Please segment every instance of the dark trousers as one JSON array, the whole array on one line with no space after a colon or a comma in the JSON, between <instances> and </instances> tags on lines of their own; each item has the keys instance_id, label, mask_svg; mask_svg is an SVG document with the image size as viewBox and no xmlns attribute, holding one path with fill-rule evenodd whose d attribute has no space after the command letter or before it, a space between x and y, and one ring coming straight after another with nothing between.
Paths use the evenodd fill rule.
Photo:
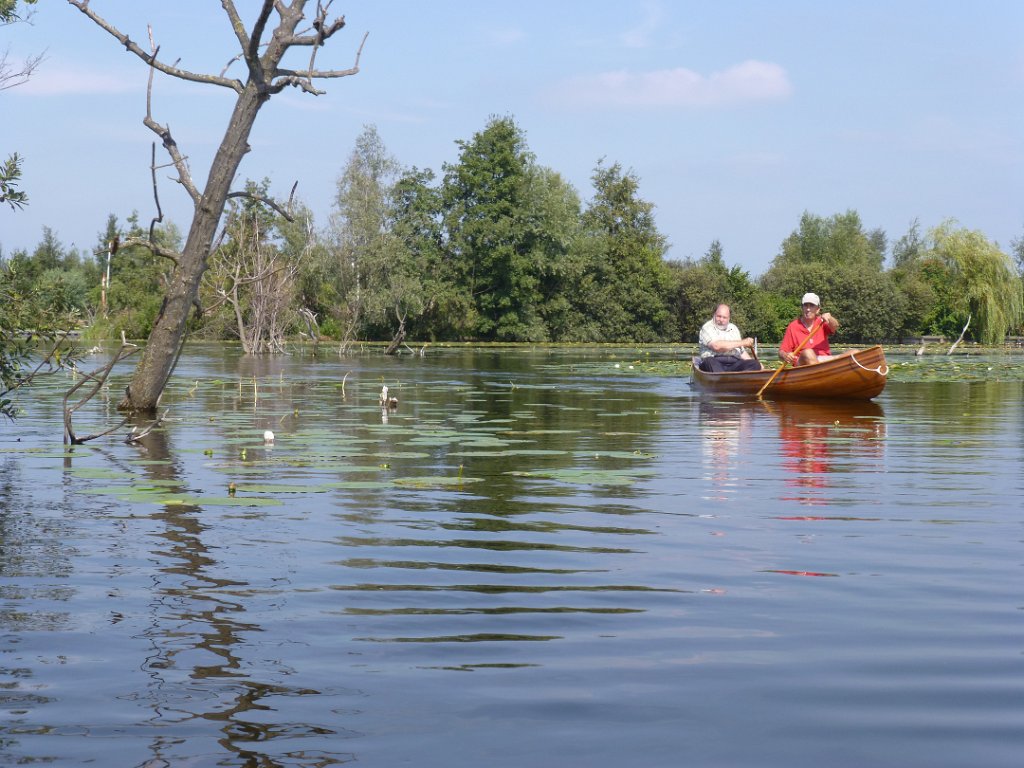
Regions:
<instances>
[{"instance_id":1,"label":"dark trousers","mask_svg":"<svg viewBox=\"0 0 1024 768\"><path fill-rule=\"evenodd\" d=\"M704 358L701 363L701 367L703 371L715 373L757 370L761 369L760 363L756 360L748 360L732 355L720 355Z\"/></svg>"}]
</instances>

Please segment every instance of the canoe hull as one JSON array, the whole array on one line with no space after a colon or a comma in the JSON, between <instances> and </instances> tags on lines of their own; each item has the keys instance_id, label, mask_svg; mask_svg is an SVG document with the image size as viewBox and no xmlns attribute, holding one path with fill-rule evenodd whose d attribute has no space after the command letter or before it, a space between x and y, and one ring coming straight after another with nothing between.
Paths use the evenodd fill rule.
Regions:
<instances>
[{"instance_id":1,"label":"canoe hull","mask_svg":"<svg viewBox=\"0 0 1024 768\"><path fill-rule=\"evenodd\" d=\"M815 365L785 368L762 394L764 398L837 399L868 400L880 394L885 387L888 369L881 345L866 349L850 351ZM759 391L772 377L774 370L709 373L700 369L696 357L693 362L692 385L699 390L723 395L756 396Z\"/></svg>"}]
</instances>

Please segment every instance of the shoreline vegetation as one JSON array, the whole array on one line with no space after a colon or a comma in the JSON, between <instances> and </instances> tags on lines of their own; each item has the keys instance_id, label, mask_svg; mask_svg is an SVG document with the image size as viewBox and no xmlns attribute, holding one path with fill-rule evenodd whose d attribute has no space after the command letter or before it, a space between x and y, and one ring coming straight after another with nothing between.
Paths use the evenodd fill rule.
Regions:
<instances>
[{"instance_id":1,"label":"shoreline vegetation","mask_svg":"<svg viewBox=\"0 0 1024 768\"><path fill-rule=\"evenodd\" d=\"M186 324L189 341L235 342L252 357L282 353L302 343L324 355L366 348L403 356L444 346L569 346L671 348L687 361L701 328L720 301L731 305L733 322L768 348L779 341L787 324L799 314L799 296L813 290L842 325L831 341L836 348L874 344L880 339L911 341L929 355L945 354L954 339L960 355L977 344L1013 350L1024 332L1024 236L1012 242L1010 252L951 219L924 231L916 220L893 242L883 230L868 228L854 209L826 217L806 211L760 277L729 263L717 239L700 258L669 259L670 245L658 229L654 205L642 197L639 176L617 163L597 162L587 200L553 169L539 165L512 117L495 117L469 140L457 142L461 155L437 177L431 169L404 168L389 154L374 126L366 126L340 175L330 222L319 229L305 204L296 200L287 217L260 202L270 198L270 180L246 183L246 196L229 200ZM147 224L133 211L123 223L112 213L91 249L66 248L48 227L35 250L0 254L0 397L21 386L33 346L17 329L38 328L37 343L61 338L56 329L77 328L77 352L58 351L59 359L127 339L151 339L165 301L182 235L174 222ZM0 398L0 412L10 413L13 404Z\"/></svg>"},{"instance_id":2,"label":"shoreline vegetation","mask_svg":"<svg viewBox=\"0 0 1024 768\"><path fill-rule=\"evenodd\" d=\"M671 259L671 245L658 229L655 206L642 197L640 177L617 163L595 165L589 199L532 156L524 132L511 117L496 117L470 139L457 142L461 155L438 176L430 169L404 168L388 151L373 125L365 127L340 174L330 222L318 227L306 205L296 200L288 218L258 201L271 198L270 180L246 183L247 197L230 199L188 323L189 338L240 341L248 354L272 353L298 334L344 344L367 338L390 340L394 350L412 341L648 343L693 340L717 303L728 303L744 335L776 341L799 310L799 296L813 290L841 324L835 342L864 345L882 339L958 338L992 344L1024 333L1024 235L1005 248L950 218L926 230L915 220L899 238L865 224L854 209L824 217L806 210L759 277L728 261L720 241L712 241L703 255ZM34 250L0 251L0 289L6 305L19 307L16 327L67 327L69 320L82 325L85 339L148 338L161 311L173 263L162 255L179 249L183 235L174 222L149 225L134 211L123 222L111 212L92 249L67 248L48 227ZM15 321L14 312L0 307L0 328Z\"/></svg>"}]
</instances>

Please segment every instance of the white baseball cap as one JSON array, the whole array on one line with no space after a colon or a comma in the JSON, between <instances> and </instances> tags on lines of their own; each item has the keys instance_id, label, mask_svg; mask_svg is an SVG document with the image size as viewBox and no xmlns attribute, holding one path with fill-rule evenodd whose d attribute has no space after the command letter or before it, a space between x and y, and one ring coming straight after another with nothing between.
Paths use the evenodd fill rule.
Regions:
<instances>
[{"instance_id":1,"label":"white baseball cap","mask_svg":"<svg viewBox=\"0 0 1024 768\"><path fill-rule=\"evenodd\" d=\"M801 305L809 303L816 306L820 306L820 301L818 295L814 293L809 293L804 294L801 301Z\"/></svg>"}]
</instances>

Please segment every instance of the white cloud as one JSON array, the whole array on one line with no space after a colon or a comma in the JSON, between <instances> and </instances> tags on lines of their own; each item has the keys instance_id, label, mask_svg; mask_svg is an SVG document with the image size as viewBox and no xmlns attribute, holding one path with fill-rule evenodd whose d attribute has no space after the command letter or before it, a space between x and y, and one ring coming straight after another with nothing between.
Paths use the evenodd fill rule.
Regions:
<instances>
[{"instance_id":1,"label":"white cloud","mask_svg":"<svg viewBox=\"0 0 1024 768\"><path fill-rule=\"evenodd\" d=\"M791 95L793 89L784 69L775 63L749 60L706 76L685 68L678 68L636 73L616 71L569 79L556 86L552 94L559 102L579 106L642 107L717 107L758 102L783 100Z\"/></svg>"}]
</instances>

